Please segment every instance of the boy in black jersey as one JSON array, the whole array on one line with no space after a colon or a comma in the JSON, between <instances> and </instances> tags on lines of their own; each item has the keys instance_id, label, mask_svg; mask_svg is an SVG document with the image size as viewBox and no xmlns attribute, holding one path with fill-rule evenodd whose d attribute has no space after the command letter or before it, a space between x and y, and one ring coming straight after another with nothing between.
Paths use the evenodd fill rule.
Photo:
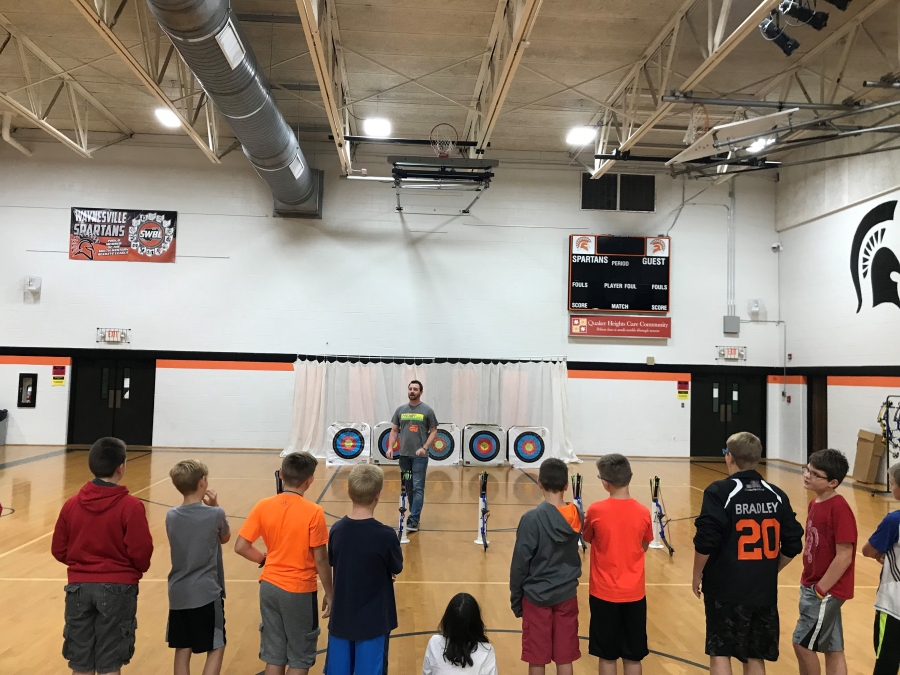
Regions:
<instances>
[{"instance_id":1,"label":"boy in black jersey","mask_svg":"<svg viewBox=\"0 0 900 675\"><path fill-rule=\"evenodd\" d=\"M756 470L762 451L760 440L749 432L740 432L729 437L724 454L730 477L713 483L705 489L700 516L696 519L695 552L692 589L698 599L703 593L706 615L706 652L710 657L710 672L714 675L731 675L731 657L742 661L745 675L765 674L765 661L777 661L779 648L779 619L777 605L777 575L801 551L803 531L785 493L764 480Z\"/></svg>"}]
</instances>

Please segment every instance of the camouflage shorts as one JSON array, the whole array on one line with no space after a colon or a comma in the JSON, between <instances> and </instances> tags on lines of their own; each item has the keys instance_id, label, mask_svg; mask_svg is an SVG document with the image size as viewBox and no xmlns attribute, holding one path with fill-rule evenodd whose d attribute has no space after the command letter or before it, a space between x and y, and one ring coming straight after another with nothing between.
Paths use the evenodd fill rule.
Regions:
<instances>
[{"instance_id":1,"label":"camouflage shorts","mask_svg":"<svg viewBox=\"0 0 900 675\"><path fill-rule=\"evenodd\" d=\"M779 618L777 606L755 606L726 603L705 596L706 622L706 655L733 657L745 663L750 659L758 659L776 661L779 655Z\"/></svg>"}]
</instances>

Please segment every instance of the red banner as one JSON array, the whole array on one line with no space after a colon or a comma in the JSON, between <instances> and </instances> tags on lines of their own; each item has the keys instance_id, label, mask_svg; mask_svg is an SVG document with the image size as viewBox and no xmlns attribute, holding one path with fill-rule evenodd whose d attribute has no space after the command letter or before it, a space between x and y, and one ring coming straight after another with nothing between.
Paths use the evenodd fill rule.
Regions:
<instances>
[{"instance_id":1,"label":"red banner","mask_svg":"<svg viewBox=\"0 0 900 675\"><path fill-rule=\"evenodd\" d=\"M671 317L617 316L603 316L591 315L589 316L570 316L569 335L573 337L607 337L630 338L671 338Z\"/></svg>"},{"instance_id":2,"label":"red banner","mask_svg":"<svg viewBox=\"0 0 900 675\"><path fill-rule=\"evenodd\" d=\"M174 262L176 249L176 227L177 213L168 211L145 211L110 209L71 208L69 256L70 260L89 260L143 262Z\"/></svg>"}]
</instances>

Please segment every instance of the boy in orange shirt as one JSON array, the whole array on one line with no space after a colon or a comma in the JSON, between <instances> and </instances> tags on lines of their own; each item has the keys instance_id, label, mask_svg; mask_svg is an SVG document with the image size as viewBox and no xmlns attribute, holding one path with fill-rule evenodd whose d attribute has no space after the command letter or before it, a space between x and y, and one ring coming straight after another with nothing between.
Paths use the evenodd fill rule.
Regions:
<instances>
[{"instance_id":1,"label":"boy in orange shirt","mask_svg":"<svg viewBox=\"0 0 900 675\"><path fill-rule=\"evenodd\" d=\"M630 496L629 488L632 472L629 461L620 454L607 454L597 461L599 477L610 498L591 504L586 513L583 534L584 541L591 543L590 566L590 605L589 654L599 657L599 675L616 675L617 659L623 659L624 675L640 675L642 671L641 661L648 655L646 627L647 607L646 603L644 555L653 537L651 514L648 508Z\"/></svg>"},{"instance_id":2,"label":"boy in orange shirt","mask_svg":"<svg viewBox=\"0 0 900 675\"><path fill-rule=\"evenodd\" d=\"M282 493L259 501L253 508L239 532L235 546L235 552L264 568L260 579L260 607L262 623L260 629L260 657L266 664L265 675L306 675L315 662L317 642L320 631L318 619L317 576L321 579L325 595L322 604L323 619L329 617L333 594L332 575L327 552L328 531L322 507L305 499L304 494L313 482L317 461L309 452L288 454L283 460L280 476L285 488ZM252 544L261 536L268 552L264 553Z\"/></svg>"}]
</instances>

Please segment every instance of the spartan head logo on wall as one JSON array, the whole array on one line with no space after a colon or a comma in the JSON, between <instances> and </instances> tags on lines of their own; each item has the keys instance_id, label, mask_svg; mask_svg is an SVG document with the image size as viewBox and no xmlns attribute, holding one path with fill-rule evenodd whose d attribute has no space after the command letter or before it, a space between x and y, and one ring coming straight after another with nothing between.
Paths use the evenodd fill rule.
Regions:
<instances>
[{"instance_id":1,"label":"spartan head logo on wall","mask_svg":"<svg viewBox=\"0 0 900 675\"><path fill-rule=\"evenodd\" d=\"M897 290L900 285L900 261L896 252L900 251L900 225L894 221L894 214L898 201L892 200L881 204L873 208L862 218L854 236L851 249L850 267L858 302L857 313L861 310L864 303L871 301L871 308L884 303L890 303L900 308L900 295Z\"/></svg>"}]
</instances>

